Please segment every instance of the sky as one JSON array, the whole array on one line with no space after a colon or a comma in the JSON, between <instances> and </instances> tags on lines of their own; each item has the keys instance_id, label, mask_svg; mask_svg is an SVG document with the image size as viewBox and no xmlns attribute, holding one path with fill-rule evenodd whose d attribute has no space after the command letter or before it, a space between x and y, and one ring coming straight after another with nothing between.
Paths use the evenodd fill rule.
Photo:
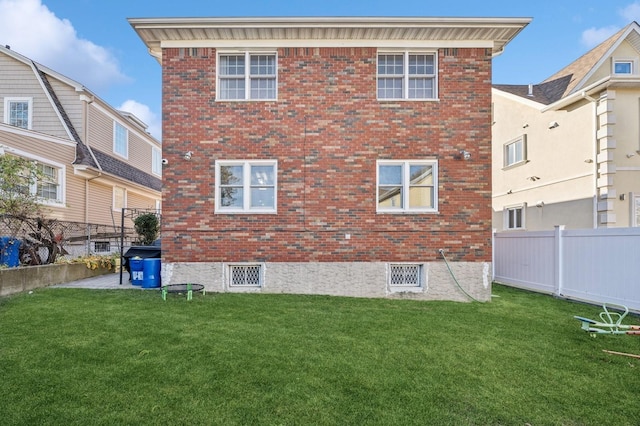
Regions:
<instances>
[{"instance_id":1,"label":"sky","mask_svg":"<svg viewBox=\"0 0 640 426\"><path fill-rule=\"evenodd\" d=\"M529 1L497 0L492 1L464 0L435 1L429 0L324 0L320 1L298 0L240 0L228 1L178 0L0 0L0 45L10 45L11 49L79 82L114 107L133 113L149 126L148 131L161 140L161 65L147 53L146 47L128 22L127 18L195 17L339 16L475 17L532 17L532 22L507 46L505 52L493 60L493 84L537 84L573 61L632 21L640 21L640 0L539 0Z\"/></svg>"}]
</instances>

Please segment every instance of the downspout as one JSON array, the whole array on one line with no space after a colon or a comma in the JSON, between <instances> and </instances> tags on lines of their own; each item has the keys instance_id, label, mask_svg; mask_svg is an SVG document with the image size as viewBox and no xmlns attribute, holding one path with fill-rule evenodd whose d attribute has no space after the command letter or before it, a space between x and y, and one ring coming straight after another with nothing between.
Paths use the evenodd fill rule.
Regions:
<instances>
[{"instance_id":1,"label":"downspout","mask_svg":"<svg viewBox=\"0 0 640 426\"><path fill-rule=\"evenodd\" d=\"M89 139L89 105L94 102L94 97L83 99L84 103L83 114L84 118L83 129L83 139L88 150L99 170L98 175L94 177L86 179L85 182L85 223L89 225L89 194L90 196L89 186L89 182L102 176L102 169L99 163L95 157L88 143Z\"/></svg>"},{"instance_id":2,"label":"downspout","mask_svg":"<svg viewBox=\"0 0 640 426\"><path fill-rule=\"evenodd\" d=\"M593 155L593 178L592 182L594 190L594 193L592 205L593 229L598 228L598 212L597 208L598 200L598 189L597 185L598 167L598 163L597 159L598 153L598 142L597 138L598 122L597 110L598 100L592 97L583 91L580 96L591 103L593 112L592 116L594 120L593 127L592 147Z\"/></svg>"}]
</instances>

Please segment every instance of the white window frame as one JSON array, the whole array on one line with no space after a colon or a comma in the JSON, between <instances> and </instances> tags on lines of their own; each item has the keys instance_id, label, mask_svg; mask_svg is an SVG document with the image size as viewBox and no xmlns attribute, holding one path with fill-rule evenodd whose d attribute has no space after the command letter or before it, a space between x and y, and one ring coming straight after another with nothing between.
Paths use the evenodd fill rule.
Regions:
<instances>
[{"instance_id":1,"label":"white window frame","mask_svg":"<svg viewBox=\"0 0 640 426\"><path fill-rule=\"evenodd\" d=\"M230 102L237 101L275 101L278 97L278 56L276 51L269 50L267 51L251 50L253 51L220 51L217 53L216 86L216 101ZM244 76L226 76L221 74L221 56L244 56ZM259 78L273 80L274 84L274 98L255 98L251 96L251 81ZM251 74L251 57L256 56L272 56L274 59L275 74ZM244 96L235 98L226 98L222 97L221 84L221 80L229 79L244 80Z\"/></svg>"},{"instance_id":2,"label":"white window frame","mask_svg":"<svg viewBox=\"0 0 640 426\"><path fill-rule=\"evenodd\" d=\"M629 193L630 207L630 221L632 227L640 227L640 193Z\"/></svg>"},{"instance_id":3,"label":"white window frame","mask_svg":"<svg viewBox=\"0 0 640 426\"><path fill-rule=\"evenodd\" d=\"M11 125L10 106L13 103L28 103L28 121L26 129L31 131L33 120L33 97L4 97L4 123ZM17 126L14 124L15 127L25 128L21 126Z\"/></svg>"},{"instance_id":4,"label":"white window frame","mask_svg":"<svg viewBox=\"0 0 640 426\"><path fill-rule=\"evenodd\" d=\"M527 136L528 135L524 134L504 144L503 149L503 159L504 169L509 168L526 163L527 161ZM516 146L517 144L521 144L521 154L522 158L517 161L514 157L514 161L510 162L510 146Z\"/></svg>"},{"instance_id":5,"label":"white window frame","mask_svg":"<svg viewBox=\"0 0 640 426\"><path fill-rule=\"evenodd\" d=\"M123 207L124 208L127 208L128 191L125 187L115 186L113 186L112 195L112 209L115 211L121 211ZM122 191L122 206L117 206L116 203L117 193L118 191Z\"/></svg>"},{"instance_id":6,"label":"white window frame","mask_svg":"<svg viewBox=\"0 0 640 426\"><path fill-rule=\"evenodd\" d=\"M278 174L277 160L218 160L215 164L215 214L277 214ZM263 185L266 187L273 187L274 197L274 203L273 207L251 207L251 166L272 166L274 178L273 185ZM242 166L243 174L242 191L243 189L243 204L242 208L234 207L221 206L221 178L220 174L222 166Z\"/></svg>"},{"instance_id":7,"label":"white window frame","mask_svg":"<svg viewBox=\"0 0 640 426\"><path fill-rule=\"evenodd\" d=\"M431 50L421 50L411 51L405 50L401 51L385 50L377 51L376 62L376 96L379 101L395 101L399 100L416 101L438 101L438 55L437 51ZM403 55L403 74L379 74L379 58L386 55ZM410 97L409 86L410 80L418 78L430 78L433 82L433 93L432 97L426 97L414 98ZM409 65L410 56L427 55L433 56L433 65L434 69L432 74L410 74ZM380 89L379 85L382 78L402 78L402 95L400 98L392 97L380 97Z\"/></svg>"},{"instance_id":8,"label":"white window frame","mask_svg":"<svg viewBox=\"0 0 640 426\"><path fill-rule=\"evenodd\" d=\"M425 213L438 213L438 161L433 159L418 159L416 160L377 160L376 165L376 213L404 214ZM414 165L426 165L432 167L431 171L433 178L433 207L410 208L409 203L410 187L412 186L410 180L410 167ZM379 199L380 187L385 185L380 185L380 166L396 166L398 165L402 166L403 175L402 178L402 205L394 207L381 207Z\"/></svg>"},{"instance_id":9,"label":"white window frame","mask_svg":"<svg viewBox=\"0 0 640 426\"><path fill-rule=\"evenodd\" d=\"M155 147L152 147L152 173L156 175L161 176L162 174L162 154L161 150Z\"/></svg>"},{"instance_id":10,"label":"white window frame","mask_svg":"<svg viewBox=\"0 0 640 426\"><path fill-rule=\"evenodd\" d=\"M30 161L34 161L38 165L44 165L56 169L57 173L55 184L57 185L56 190L56 200L48 198L43 198L38 196L38 181L37 179L29 185L29 192L32 196L36 196L37 203L54 207L64 207L66 203L66 166L63 164L51 161L43 157L31 155L29 153L14 149L12 154L26 159Z\"/></svg>"},{"instance_id":11,"label":"white window frame","mask_svg":"<svg viewBox=\"0 0 640 426\"><path fill-rule=\"evenodd\" d=\"M113 152L118 155L128 160L129 132L127 127L117 121L114 121L113 128ZM120 152L118 144L118 128L122 128L124 131L124 152Z\"/></svg>"},{"instance_id":12,"label":"white window frame","mask_svg":"<svg viewBox=\"0 0 640 426\"><path fill-rule=\"evenodd\" d=\"M638 58L613 58L612 63L612 75L617 76L633 76L638 75ZM630 72L616 72L616 64L629 64Z\"/></svg>"},{"instance_id":13,"label":"white window frame","mask_svg":"<svg viewBox=\"0 0 640 426\"><path fill-rule=\"evenodd\" d=\"M503 211L503 229L508 230L522 230L526 229L526 202L525 204L515 205L505 207ZM516 214L517 211L520 211L520 226L510 227L510 217L511 213Z\"/></svg>"},{"instance_id":14,"label":"white window frame","mask_svg":"<svg viewBox=\"0 0 640 426\"><path fill-rule=\"evenodd\" d=\"M225 269L227 273L227 277L226 282L227 288L232 291L252 291L258 290L264 287L264 281L265 265L261 263L235 263L231 264L227 264ZM239 269L254 268L258 268L258 284L243 284L233 283L233 272L235 268Z\"/></svg>"}]
</instances>

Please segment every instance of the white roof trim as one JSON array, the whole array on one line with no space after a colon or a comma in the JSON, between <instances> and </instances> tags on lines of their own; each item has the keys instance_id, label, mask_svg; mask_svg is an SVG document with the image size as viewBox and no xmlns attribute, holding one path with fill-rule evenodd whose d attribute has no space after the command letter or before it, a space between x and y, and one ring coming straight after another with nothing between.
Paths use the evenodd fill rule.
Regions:
<instances>
[{"instance_id":1,"label":"white roof trim","mask_svg":"<svg viewBox=\"0 0 640 426\"><path fill-rule=\"evenodd\" d=\"M129 22L146 45L151 55L161 59L162 47L196 47L192 43L210 43L206 46L221 46L228 47L242 45L281 47L347 46L404 47L411 43L422 46L437 42L453 47L475 46L492 48L495 54L501 53L505 46L527 25L531 22L531 18L454 18L420 17L254 17L250 18L130 18Z\"/></svg>"},{"instance_id":2,"label":"white roof trim","mask_svg":"<svg viewBox=\"0 0 640 426\"><path fill-rule=\"evenodd\" d=\"M581 92L585 89L581 89L582 85L586 83L599 68L610 58L613 53L628 36L632 32L640 33L640 27L636 22L632 22L627 29L618 39L607 51L590 70L576 86L575 86L570 95L577 92Z\"/></svg>"},{"instance_id":3,"label":"white roof trim","mask_svg":"<svg viewBox=\"0 0 640 426\"><path fill-rule=\"evenodd\" d=\"M159 44L161 48L237 48L241 49L256 48L265 48L274 49L283 47L292 48L352 47L363 48L371 47L376 48L429 48L433 49L442 48L494 48L494 42L485 40L473 40L453 41L449 40L419 41L406 41L401 43L393 40L344 40L336 39L310 40L300 39L298 40L286 40L286 46L283 46L282 40L246 40L242 41L230 40L175 40L163 41Z\"/></svg>"},{"instance_id":4,"label":"white roof trim","mask_svg":"<svg viewBox=\"0 0 640 426\"><path fill-rule=\"evenodd\" d=\"M49 135L44 134L36 131L24 129L19 127L14 126L2 123L0 123L0 132L10 133L39 140L46 142L51 142L57 144L71 147L75 147L76 143L73 139L69 140Z\"/></svg>"},{"instance_id":5,"label":"white roof trim","mask_svg":"<svg viewBox=\"0 0 640 426\"><path fill-rule=\"evenodd\" d=\"M492 96L500 96L504 98L508 99L539 110L542 110L545 106L544 104L536 101L530 98L526 98L501 90L497 88L492 88Z\"/></svg>"}]
</instances>

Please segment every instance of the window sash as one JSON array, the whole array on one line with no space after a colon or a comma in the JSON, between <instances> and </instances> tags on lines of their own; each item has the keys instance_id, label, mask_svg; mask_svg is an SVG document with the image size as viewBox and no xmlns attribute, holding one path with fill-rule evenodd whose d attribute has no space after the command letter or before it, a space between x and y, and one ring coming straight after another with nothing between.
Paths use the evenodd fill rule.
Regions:
<instances>
[{"instance_id":1,"label":"window sash","mask_svg":"<svg viewBox=\"0 0 640 426\"><path fill-rule=\"evenodd\" d=\"M504 163L505 167L506 167L525 161L526 158L525 153L525 138L521 136L521 138L509 143L504 146Z\"/></svg>"},{"instance_id":2,"label":"window sash","mask_svg":"<svg viewBox=\"0 0 640 426\"><path fill-rule=\"evenodd\" d=\"M32 98L4 97L4 123L24 129L31 129L32 119Z\"/></svg>"},{"instance_id":3,"label":"window sash","mask_svg":"<svg viewBox=\"0 0 640 426\"><path fill-rule=\"evenodd\" d=\"M436 99L437 93L436 87L437 69L436 53L426 53L404 52L400 53L378 53L377 80L377 89L378 99L404 99L423 100Z\"/></svg>"},{"instance_id":4,"label":"window sash","mask_svg":"<svg viewBox=\"0 0 640 426\"><path fill-rule=\"evenodd\" d=\"M217 96L219 100L277 100L277 58L275 53L255 53L245 52L241 54L221 53L218 58L218 92Z\"/></svg>"},{"instance_id":5,"label":"window sash","mask_svg":"<svg viewBox=\"0 0 640 426\"><path fill-rule=\"evenodd\" d=\"M269 160L255 161L216 161L216 211L223 213L275 213L277 209L277 162Z\"/></svg>"},{"instance_id":6,"label":"window sash","mask_svg":"<svg viewBox=\"0 0 640 426\"><path fill-rule=\"evenodd\" d=\"M628 61L622 60L618 61L614 61L614 74L621 75L632 75L633 73L633 61L629 60Z\"/></svg>"},{"instance_id":7,"label":"window sash","mask_svg":"<svg viewBox=\"0 0 640 426\"><path fill-rule=\"evenodd\" d=\"M433 161L379 161L377 165L377 211L393 213L412 212L437 212L437 162Z\"/></svg>"}]
</instances>

